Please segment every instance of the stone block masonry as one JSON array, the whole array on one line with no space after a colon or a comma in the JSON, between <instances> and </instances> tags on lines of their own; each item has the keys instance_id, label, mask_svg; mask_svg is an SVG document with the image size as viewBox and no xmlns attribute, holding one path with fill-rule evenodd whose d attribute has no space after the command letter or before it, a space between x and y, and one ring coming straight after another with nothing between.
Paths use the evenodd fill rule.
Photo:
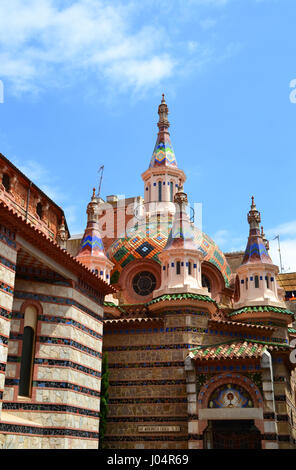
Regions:
<instances>
[{"instance_id":1,"label":"stone block masonry","mask_svg":"<svg viewBox=\"0 0 296 470\"><path fill-rule=\"evenodd\" d=\"M9 349L7 359L8 371L5 381L3 411L1 419L2 448L98 448L102 343L102 306L74 288L21 279L16 279L14 301L10 308L11 325L10 332L6 330ZM29 398L19 397L20 364L22 351L22 342L24 327L24 305L29 305L31 301L34 306L38 305L38 315L35 350L33 365L32 390Z\"/></svg>"},{"instance_id":2,"label":"stone block masonry","mask_svg":"<svg viewBox=\"0 0 296 470\"><path fill-rule=\"evenodd\" d=\"M156 449L188 449L188 413L186 379L184 364L189 348L203 341L203 333L195 326L200 326L200 322L196 318L196 314L189 314L166 312L161 319L144 322L140 322L133 326L127 323L116 324L106 322L104 329L104 349L108 354L110 375L109 400L109 412L105 442L106 446L111 449L131 449L135 448Z\"/></svg>"},{"instance_id":3,"label":"stone block masonry","mask_svg":"<svg viewBox=\"0 0 296 470\"><path fill-rule=\"evenodd\" d=\"M5 377L7 365L7 361L11 323L11 317L15 279L16 264L17 252L15 240L15 234L4 226L0 224L0 413L1 413L4 390Z\"/></svg>"}]
</instances>

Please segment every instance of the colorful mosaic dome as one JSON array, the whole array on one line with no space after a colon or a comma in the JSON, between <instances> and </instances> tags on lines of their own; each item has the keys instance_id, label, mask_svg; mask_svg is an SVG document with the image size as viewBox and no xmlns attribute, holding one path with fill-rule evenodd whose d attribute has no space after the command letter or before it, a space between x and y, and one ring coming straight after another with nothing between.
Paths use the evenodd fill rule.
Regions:
<instances>
[{"instance_id":1,"label":"colorful mosaic dome","mask_svg":"<svg viewBox=\"0 0 296 470\"><path fill-rule=\"evenodd\" d=\"M107 252L107 256L114 264L111 282L113 277L115 283L124 268L132 261L136 259L151 259L160 264L158 256L161 251L165 248L172 225L172 216L168 219L161 216L155 216L150 219L148 224L143 220L138 222L135 226L128 230L126 236L118 239L110 246ZM209 236L202 232L198 229L194 227L194 241L204 255L204 260L214 264L220 271L224 278L226 286L229 286L231 273L229 266L223 253Z\"/></svg>"}]
</instances>

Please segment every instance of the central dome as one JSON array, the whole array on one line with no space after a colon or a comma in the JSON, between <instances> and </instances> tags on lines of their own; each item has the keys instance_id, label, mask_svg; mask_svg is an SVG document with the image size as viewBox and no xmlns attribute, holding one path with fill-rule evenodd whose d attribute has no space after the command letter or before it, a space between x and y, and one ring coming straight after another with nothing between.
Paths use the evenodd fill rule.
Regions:
<instances>
[{"instance_id":1,"label":"central dome","mask_svg":"<svg viewBox=\"0 0 296 470\"><path fill-rule=\"evenodd\" d=\"M162 251L166 245L169 234L172 227L173 217L165 215L155 215L146 220L145 218L139 219L137 223L126 231L126 235L115 240L109 248L107 252L107 256L114 264L111 281L117 282L120 274L125 267L133 260L149 259L154 261L160 263L158 256ZM207 261L216 266L223 276L226 286L229 286L231 271L223 253L209 236L194 226L194 239L195 243L204 256L203 261Z\"/></svg>"}]
</instances>

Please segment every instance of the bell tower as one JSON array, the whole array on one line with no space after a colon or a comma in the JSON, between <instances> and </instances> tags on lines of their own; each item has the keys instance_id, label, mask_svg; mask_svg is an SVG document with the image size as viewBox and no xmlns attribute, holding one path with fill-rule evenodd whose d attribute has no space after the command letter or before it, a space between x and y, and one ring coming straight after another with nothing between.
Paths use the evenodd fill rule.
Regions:
<instances>
[{"instance_id":1,"label":"bell tower","mask_svg":"<svg viewBox=\"0 0 296 470\"><path fill-rule=\"evenodd\" d=\"M174 197L179 187L183 185L186 180L186 176L182 170L178 168L174 151L171 143L169 130L170 124L168 118L169 111L163 93L161 102L158 108L159 120L157 125L159 130L156 142L150 163L149 168L141 175L144 182L144 205L146 214L161 213L168 213L173 214L175 210Z\"/></svg>"}]
</instances>

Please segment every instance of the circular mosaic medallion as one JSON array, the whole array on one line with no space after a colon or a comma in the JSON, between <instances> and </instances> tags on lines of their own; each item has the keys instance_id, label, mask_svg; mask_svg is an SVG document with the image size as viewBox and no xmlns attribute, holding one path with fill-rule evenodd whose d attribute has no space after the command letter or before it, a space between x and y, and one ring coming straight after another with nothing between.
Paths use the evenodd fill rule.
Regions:
<instances>
[{"instance_id":1,"label":"circular mosaic medallion","mask_svg":"<svg viewBox=\"0 0 296 470\"><path fill-rule=\"evenodd\" d=\"M208 406L210 408L239 408L254 407L253 402L250 396L246 390L242 387L235 384L223 384L214 391L210 398Z\"/></svg>"}]
</instances>

